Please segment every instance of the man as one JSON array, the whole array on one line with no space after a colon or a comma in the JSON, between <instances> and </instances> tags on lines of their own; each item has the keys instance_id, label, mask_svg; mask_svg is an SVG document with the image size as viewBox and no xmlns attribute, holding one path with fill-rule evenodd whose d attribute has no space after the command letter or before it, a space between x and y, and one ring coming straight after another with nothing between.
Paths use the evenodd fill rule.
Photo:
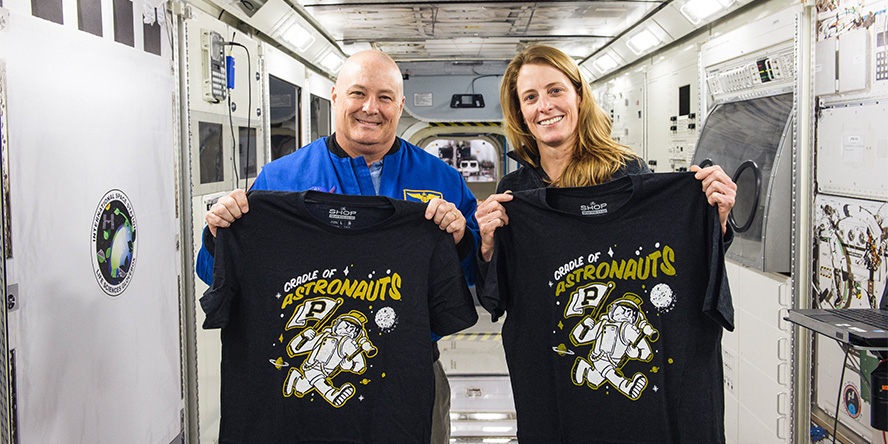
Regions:
<instances>
[{"instance_id":1,"label":"man","mask_svg":"<svg viewBox=\"0 0 888 444\"><path fill-rule=\"evenodd\" d=\"M403 82L400 70L392 59L380 51L370 50L352 55L345 63L332 90L333 108L336 114L334 135L317 140L289 155L265 165L251 189L290 191L316 190L353 195L382 195L401 199L428 202L425 216L453 236L466 278L470 286L474 283L476 247L479 239L478 226L474 218L477 202L457 170L419 148L399 138L395 134L404 105ZM227 227L250 209L244 190L236 190L218 201L207 214L202 246L196 262L197 274L207 285L212 283L214 239L218 227ZM449 423L450 389L440 363L435 355L436 397L431 443L449 443Z\"/></svg>"}]
</instances>

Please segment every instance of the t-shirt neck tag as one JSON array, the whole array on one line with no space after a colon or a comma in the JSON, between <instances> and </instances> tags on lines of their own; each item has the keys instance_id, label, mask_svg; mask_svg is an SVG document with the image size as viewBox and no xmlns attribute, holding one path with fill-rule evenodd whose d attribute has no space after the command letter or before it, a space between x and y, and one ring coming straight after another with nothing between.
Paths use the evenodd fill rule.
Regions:
<instances>
[{"instance_id":1,"label":"t-shirt neck tag","mask_svg":"<svg viewBox=\"0 0 888 444\"><path fill-rule=\"evenodd\" d=\"M593 201L579 205L579 214L586 216L598 216L603 215L608 213L608 202L597 202L593 200Z\"/></svg>"},{"instance_id":2,"label":"t-shirt neck tag","mask_svg":"<svg viewBox=\"0 0 888 444\"><path fill-rule=\"evenodd\" d=\"M339 208L330 208L327 214L327 222L332 226L339 228L344 228L346 229L351 228L358 216L358 209L351 209L343 206Z\"/></svg>"}]
</instances>

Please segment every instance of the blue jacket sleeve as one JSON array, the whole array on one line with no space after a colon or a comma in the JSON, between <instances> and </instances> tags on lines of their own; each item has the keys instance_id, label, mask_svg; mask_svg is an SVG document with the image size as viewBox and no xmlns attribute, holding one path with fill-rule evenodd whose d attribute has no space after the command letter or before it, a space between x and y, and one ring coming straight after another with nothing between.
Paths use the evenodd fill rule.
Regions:
<instances>
[{"instance_id":1,"label":"blue jacket sleeve","mask_svg":"<svg viewBox=\"0 0 888 444\"><path fill-rule=\"evenodd\" d=\"M207 236L213 237L209 232L208 228L205 227L202 238L202 244L197 256L195 266L197 275L202 281L208 285L212 285L213 280L214 256L209 250L207 245L208 241ZM214 243L211 239L209 242ZM210 244L210 248L214 247Z\"/></svg>"}]
</instances>

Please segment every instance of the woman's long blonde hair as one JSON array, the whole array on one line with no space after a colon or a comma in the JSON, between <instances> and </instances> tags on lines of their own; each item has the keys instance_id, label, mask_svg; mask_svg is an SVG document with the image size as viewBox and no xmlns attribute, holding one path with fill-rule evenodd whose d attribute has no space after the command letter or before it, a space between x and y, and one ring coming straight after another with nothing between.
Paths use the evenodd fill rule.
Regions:
<instances>
[{"instance_id":1,"label":"woman's long blonde hair","mask_svg":"<svg viewBox=\"0 0 888 444\"><path fill-rule=\"evenodd\" d=\"M585 186L598 184L608 181L613 175L627 160L640 161L637 155L628 148L615 142L610 136L612 124L610 119L594 100L589 86L583 78L576 63L568 55L557 49L549 46L535 45L524 50L511 61L506 70L500 88L500 98L505 120L507 137L517 156L535 168L540 155L536 140L526 125L522 114L516 85L519 71L526 64L548 65L557 69L566 75L577 92L579 100L579 112L576 133L576 142L572 156L560 177L550 178L550 186L563 187Z\"/></svg>"}]
</instances>

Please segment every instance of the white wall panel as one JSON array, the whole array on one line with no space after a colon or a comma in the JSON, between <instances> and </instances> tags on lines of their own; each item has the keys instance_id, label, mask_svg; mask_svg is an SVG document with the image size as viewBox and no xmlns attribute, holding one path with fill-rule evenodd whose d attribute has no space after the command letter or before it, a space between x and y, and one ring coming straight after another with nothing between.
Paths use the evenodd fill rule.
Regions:
<instances>
[{"instance_id":1,"label":"white wall panel","mask_svg":"<svg viewBox=\"0 0 888 444\"><path fill-rule=\"evenodd\" d=\"M646 71L642 69L630 72L615 79L609 91L613 99L613 119L612 136L617 142L627 146L644 159L647 154L645 145L646 93Z\"/></svg>"},{"instance_id":2,"label":"white wall panel","mask_svg":"<svg viewBox=\"0 0 888 444\"><path fill-rule=\"evenodd\" d=\"M698 53L696 44L691 43L656 57L648 72L647 129L647 161L656 161L655 172L667 172L690 167L697 136L698 95L697 68ZM689 112L696 116L692 119L687 115L680 115L680 99L679 89L684 86L688 87Z\"/></svg>"},{"instance_id":3,"label":"white wall panel","mask_svg":"<svg viewBox=\"0 0 888 444\"><path fill-rule=\"evenodd\" d=\"M13 257L7 264L8 283L18 284L20 306L9 326L17 359L18 435L21 442L168 443L180 432L181 392L177 277L180 265L176 244L174 153L174 106L175 82L169 57L158 57L134 48L26 15L12 14L0 36L7 72ZM93 268L109 265L98 261L92 230L105 220L100 203L107 192L121 190L131 205L130 219L135 232L133 258L127 267L120 267L132 280L114 296L105 293Z\"/></svg>"},{"instance_id":4,"label":"white wall panel","mask_svg":"<svg viewBox=\"0 0 888 444\"><path fill-rule=\"evenodd\" d=\"M821 111L817 129L817 159L818 191L827 193L881 200L888 198L888 150L888 134L885 130L885 122L888 117L888 105L876 102L863 105L843 106L828 108Z\"/></svg>"},{"instance_id":5,"label":"white wall panel","mask_svg":"<svg viewBox=\"0 0 888 444\"><path fill-rule=\"evenodd\" d=\"M781 320L781 315L790 305L790 278L772 273L764 273L727 261L726 266L732 291L735 314L735 332L725 334L722 344L726 353L735 354L736 361L730 370L735 372L733 394L726 387L726 432L735 426L727 424L734 418L727 416L727 412L737 411L737 442L744 444L774 443L785 442L789 434L782 432L778 437L778 420L788 421L788 410L778 411L778 403L791 393L788 380L789 360L788 347L781 354L780 347L789 345L790 332L785 321ZM726 360L726 376L728 371Z\"/></svg>"}]
</instances>

